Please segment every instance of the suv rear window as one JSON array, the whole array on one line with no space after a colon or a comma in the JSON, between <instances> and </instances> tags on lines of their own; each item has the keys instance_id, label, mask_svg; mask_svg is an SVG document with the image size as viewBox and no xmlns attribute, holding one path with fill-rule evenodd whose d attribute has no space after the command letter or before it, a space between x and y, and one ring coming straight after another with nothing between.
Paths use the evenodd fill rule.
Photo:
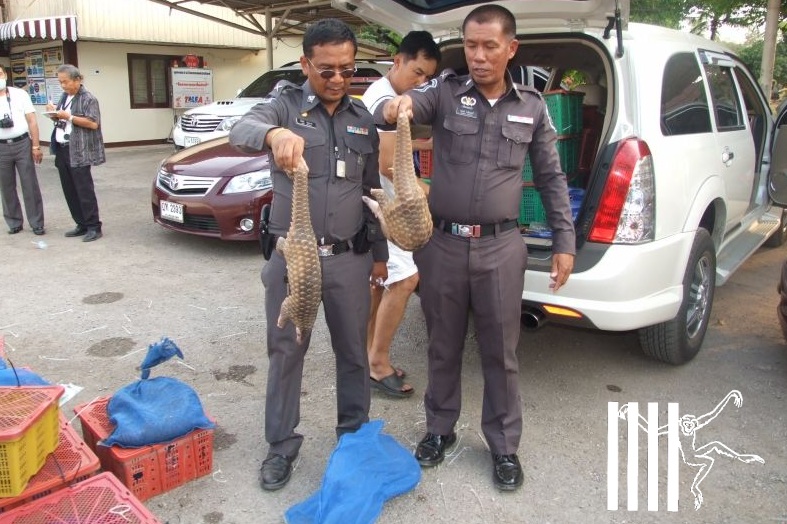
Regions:
<instances>
[{"instance_id":1,"label":"suv rear window","mask_svg":"<svg viewBox=\"0 0 787 524\"><path fill-rule=\"evenodd\" d=\"M296 69L276 70L267 72L258 78L243 90L238 96L240 98L262 98L268 95L279 81L284 80L299 85L307 80L301 69ZM353 80L355 84L357 77L368 78L380 78L381 74L378 70L371 68L359 67ZM367 86L369 82L364 82Z\"/></svg>"}]
</instances>

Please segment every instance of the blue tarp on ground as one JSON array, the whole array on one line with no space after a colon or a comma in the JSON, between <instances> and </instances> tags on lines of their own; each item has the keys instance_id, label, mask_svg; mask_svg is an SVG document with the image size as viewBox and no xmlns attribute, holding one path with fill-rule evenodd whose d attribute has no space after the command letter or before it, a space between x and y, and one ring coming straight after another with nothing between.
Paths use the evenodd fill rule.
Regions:
<instances>
[{"instance_id":1,"label":"blue tarp on ground","mask_svg":"<svg viewBox=\"0 0 787 524\"><path fill-rule=\"evenodd\" d=\"M419 482L421 474L420 467L411 452L389 435L382 434L383 421L375 420L365 424L356 432L343 435L330 458L319 490L305 501L291 507L285 514L287 524L368 524L374 522L381 513L384 501L412 490Z\"/></svg>"}]
</instances>

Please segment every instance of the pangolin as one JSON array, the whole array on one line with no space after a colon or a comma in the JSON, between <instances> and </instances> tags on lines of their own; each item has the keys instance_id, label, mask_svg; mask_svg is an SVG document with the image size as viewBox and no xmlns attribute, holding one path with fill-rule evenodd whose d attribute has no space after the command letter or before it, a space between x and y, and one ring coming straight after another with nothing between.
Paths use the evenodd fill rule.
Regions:
<instances>
[{"instance_id":1,"label":"pangolin","mask_svg":"<svg viewBox=\"0 0 787 524\"><path fill-rule=\"evenodd\" d=\"M380 206L365 197L366 202L380 221L383 232L387 239L403 250L414 251L425 245L432 235L433 224L426 197L418 183L413 162L411 131L409 117L402 111L398 116L397 122L393 168L393 181L395 197L392 201L382 189L372 189L371 194Z\"/></svg>"},{"instance_id":2,"label":"pangolin","mask_svg":"<svg viewBox=\"0 0 787 524\"><path fill-rule=\"evenodd\" d=\"M299 167L292 172L293 186L291 224L286 238L278 238L277 249L281 251L286 261L288 279L289 293L282 304L277 324L279 328L283 328L287 321L292 321L296 328L296 341L300 344L311 331L315 322L321 298L321 268L318 255L316 238L312 227L309 208L308 185L308 167L302 159Z\"/></svg>"}]
</instances>

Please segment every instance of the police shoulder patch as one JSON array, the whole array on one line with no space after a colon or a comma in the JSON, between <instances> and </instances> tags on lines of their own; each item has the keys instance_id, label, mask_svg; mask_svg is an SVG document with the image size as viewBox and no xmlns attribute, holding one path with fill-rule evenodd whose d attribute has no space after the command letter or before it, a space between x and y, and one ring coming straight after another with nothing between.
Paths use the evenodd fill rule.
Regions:
<instances>
[{"instance_id":1,"label":"police shoulder patch","mask_svg":"<svg viewBox=\"0 0 787 524\"><path fill-rule=\"evenodd\" d=\"M277 82L272 91L268 94L268 98L276 98L282 93L290 89L297 89L301 87L287 80L281 80Z\"/></svg>"}]
</instances>

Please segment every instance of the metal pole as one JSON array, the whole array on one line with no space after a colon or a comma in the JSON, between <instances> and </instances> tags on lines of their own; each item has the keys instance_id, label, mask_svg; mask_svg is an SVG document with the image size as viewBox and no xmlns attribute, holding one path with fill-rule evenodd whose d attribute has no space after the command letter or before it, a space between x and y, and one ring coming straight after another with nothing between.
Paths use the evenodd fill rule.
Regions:
<instances>
[{"instance_id":1,"label":"metal pole","mask_svg":"<svg viewBox=\"0 0 787 524\"><path fill-rule=\"evenodd\" d=\"M270 8L265 8L265 19L266 29L265 28L266 37L267 66L269 71L273 68L273 47L272 14Z\"/></svg>"}]
</instances>

